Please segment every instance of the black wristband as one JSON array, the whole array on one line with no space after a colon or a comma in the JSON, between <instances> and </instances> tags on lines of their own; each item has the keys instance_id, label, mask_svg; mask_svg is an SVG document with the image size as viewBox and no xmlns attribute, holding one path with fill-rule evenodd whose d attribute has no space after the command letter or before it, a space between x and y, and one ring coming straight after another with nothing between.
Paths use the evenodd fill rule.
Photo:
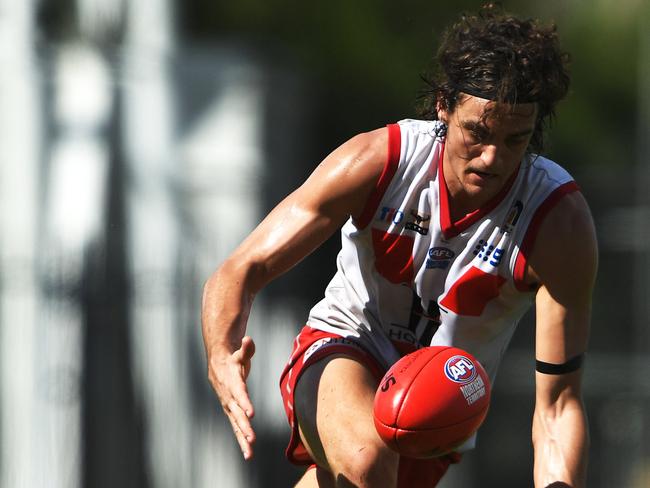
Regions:
<instances>
[{"instance_id":1,"label":"black wristband","mask_svg":"<svg viewBox=\"0 0 650 488\"><path fill-rule=\"evenodd\" d=\"M561 364L554 364L536 360L536 371L544 374L557 375L565 374L573 372L580 368L584 359L584 353L582 353Z\"/></svg>"}]
</instances>

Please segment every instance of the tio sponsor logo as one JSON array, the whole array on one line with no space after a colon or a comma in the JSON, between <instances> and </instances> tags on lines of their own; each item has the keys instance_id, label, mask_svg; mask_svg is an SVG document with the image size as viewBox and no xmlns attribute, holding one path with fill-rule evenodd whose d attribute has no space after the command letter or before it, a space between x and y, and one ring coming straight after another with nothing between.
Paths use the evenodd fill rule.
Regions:
<instances>
[{"instance_id":1,"label":"tio sponsor logo","mask_svg":"<svg viewBox=\"0 0 650 488\"><path fill-rule=\"evenodd\" d=\"M462 384L468 383L476 378L477 372L473 362L467 357L460 355L456 355L448 359L445 364L444 369L445 374L451 381Z\"/></svg>"},{"instance_id":2,"label":"tio sponsor logo","mask_svg":"<svg viewBox=\"0 0 650 488\"><path fill-rule=\"evenodd\" d=\"M398 209L389 207L384 207L381 209L381 213L379 217L379 220L388 222L392 222L393 224L397 224L401 223L404 218L404 212Z\"/></svg>"}]
</instances>

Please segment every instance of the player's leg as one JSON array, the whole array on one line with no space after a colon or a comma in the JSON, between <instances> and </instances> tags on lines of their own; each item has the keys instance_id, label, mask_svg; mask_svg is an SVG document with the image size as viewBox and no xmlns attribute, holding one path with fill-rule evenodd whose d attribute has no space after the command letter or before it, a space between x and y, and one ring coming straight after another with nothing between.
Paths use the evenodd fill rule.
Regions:
<instances>
[{"instance_id":1,"label":"player's leg","mask_svg":"<svg viewBox=\"0 0 650 488\"><path fill-rule=\"evenodd\" d=\"M331 473L336 486L381 487L393 487L397 486L398 455L386 447L376 431L372 417L374 396L378 382L377 377L359 361L343 355L331 355L311 365L302 373L297 384L294 399L301 439L312 458L318 465ZM314 479L318 473L306 473Z\"/></svg>"},{"instance_id":2,"label":"player's leg","mask_svg":"<svg viewBox=\"0 0 650 488\"><path fill-rule=\"evenodd\" d=\"M330 472L322 468L314 466L307 469L305 473L294 488L335 488L335 482Z\"/></svg>"}]
</instances>

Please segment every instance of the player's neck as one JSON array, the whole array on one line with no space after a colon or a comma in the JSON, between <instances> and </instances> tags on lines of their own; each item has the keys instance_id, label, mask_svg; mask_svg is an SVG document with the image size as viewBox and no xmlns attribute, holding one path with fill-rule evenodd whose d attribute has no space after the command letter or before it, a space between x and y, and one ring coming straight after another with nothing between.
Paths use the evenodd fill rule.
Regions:
<instances>
[{"instance_id":1,"label":"player's neck","mask_svg":"<svg viewBox=\"0 0 650 488\"><path fill-rule=\"evenodd\" d=\"M456 165L456 171L445 154L443 160L443 164L442 171L447 192L449 215L452 222L458 222L466 216L471 214L483 208L495 199L497 199L506 192L514 180L518 171L517 169L506 181L500 181L496 179L492 181L483 182L466 174L460 165Z\"/></svg>"},{"instance_id":2,"label":"player's neck","mask_svg":"<svg viewBox=\"0 0 650 488\"><path fill-rule=\"evenodd\" d=\"M485 192L478 192L472 193L467 190L452 171L448 170L448 165L443 166L444 181L447 190L449 214L452 222L456 222L479 209L493 197Z\"/></svg>"},{"instance_id":3,"label":"player's neck","mask_svg":"<svg viewBox=\"0 0 650 488\"><path fill-rule=\"evenodd\" d=\"M455 198L449 192L449 208L450 218L452 222L458 222L466 216L479 209L480 205L476 206L466 202L464 202L462 198Z\"/></svg>"}]
</instances>

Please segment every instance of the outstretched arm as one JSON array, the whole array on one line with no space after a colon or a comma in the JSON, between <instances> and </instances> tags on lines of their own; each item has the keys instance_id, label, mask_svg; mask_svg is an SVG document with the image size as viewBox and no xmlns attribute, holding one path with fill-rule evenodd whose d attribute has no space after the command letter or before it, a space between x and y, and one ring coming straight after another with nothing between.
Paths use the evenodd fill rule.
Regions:
<instances>
[{"instance_id":1,"label":"outstretched arm","mask_svg":"<svg viewBox=\"0 0 650 488\"><path fill-rule=\"evenodd\" d=\"M592 220L586 203L580 193L574 193L564 197L549 214L542 226L530 260L529 277L540 285L536 297L536 359L544 363L536 373L536 403L533 421L533 440L535 456L534 477L536 487L585 487L585 481L589 440L586 413L582 398L580 357L586 352L590 325L591 295L597 268L597 245Z\"/></svg>"},{"instance_id":2,"label":"outstretched arm","mask_svg":"<svg viewBox=\"0 0 650 488\"><path fill-rule=\"evenodd\" d=\"M382 171L387 157L388 137L386 128L356 136L331 153L315 170L305 183L282 201L257 227L207 281L204 287L202 310L202 331L208 362L208 377L230 422L245 459L251 458L255 436L250 420L255 413L245 383L250 370L250 362L255 350L251 337L244 337L248 316L256 293L269 282L288 270L319 246L351 216L359 216Z\"/></svg>"}]
</instances>

